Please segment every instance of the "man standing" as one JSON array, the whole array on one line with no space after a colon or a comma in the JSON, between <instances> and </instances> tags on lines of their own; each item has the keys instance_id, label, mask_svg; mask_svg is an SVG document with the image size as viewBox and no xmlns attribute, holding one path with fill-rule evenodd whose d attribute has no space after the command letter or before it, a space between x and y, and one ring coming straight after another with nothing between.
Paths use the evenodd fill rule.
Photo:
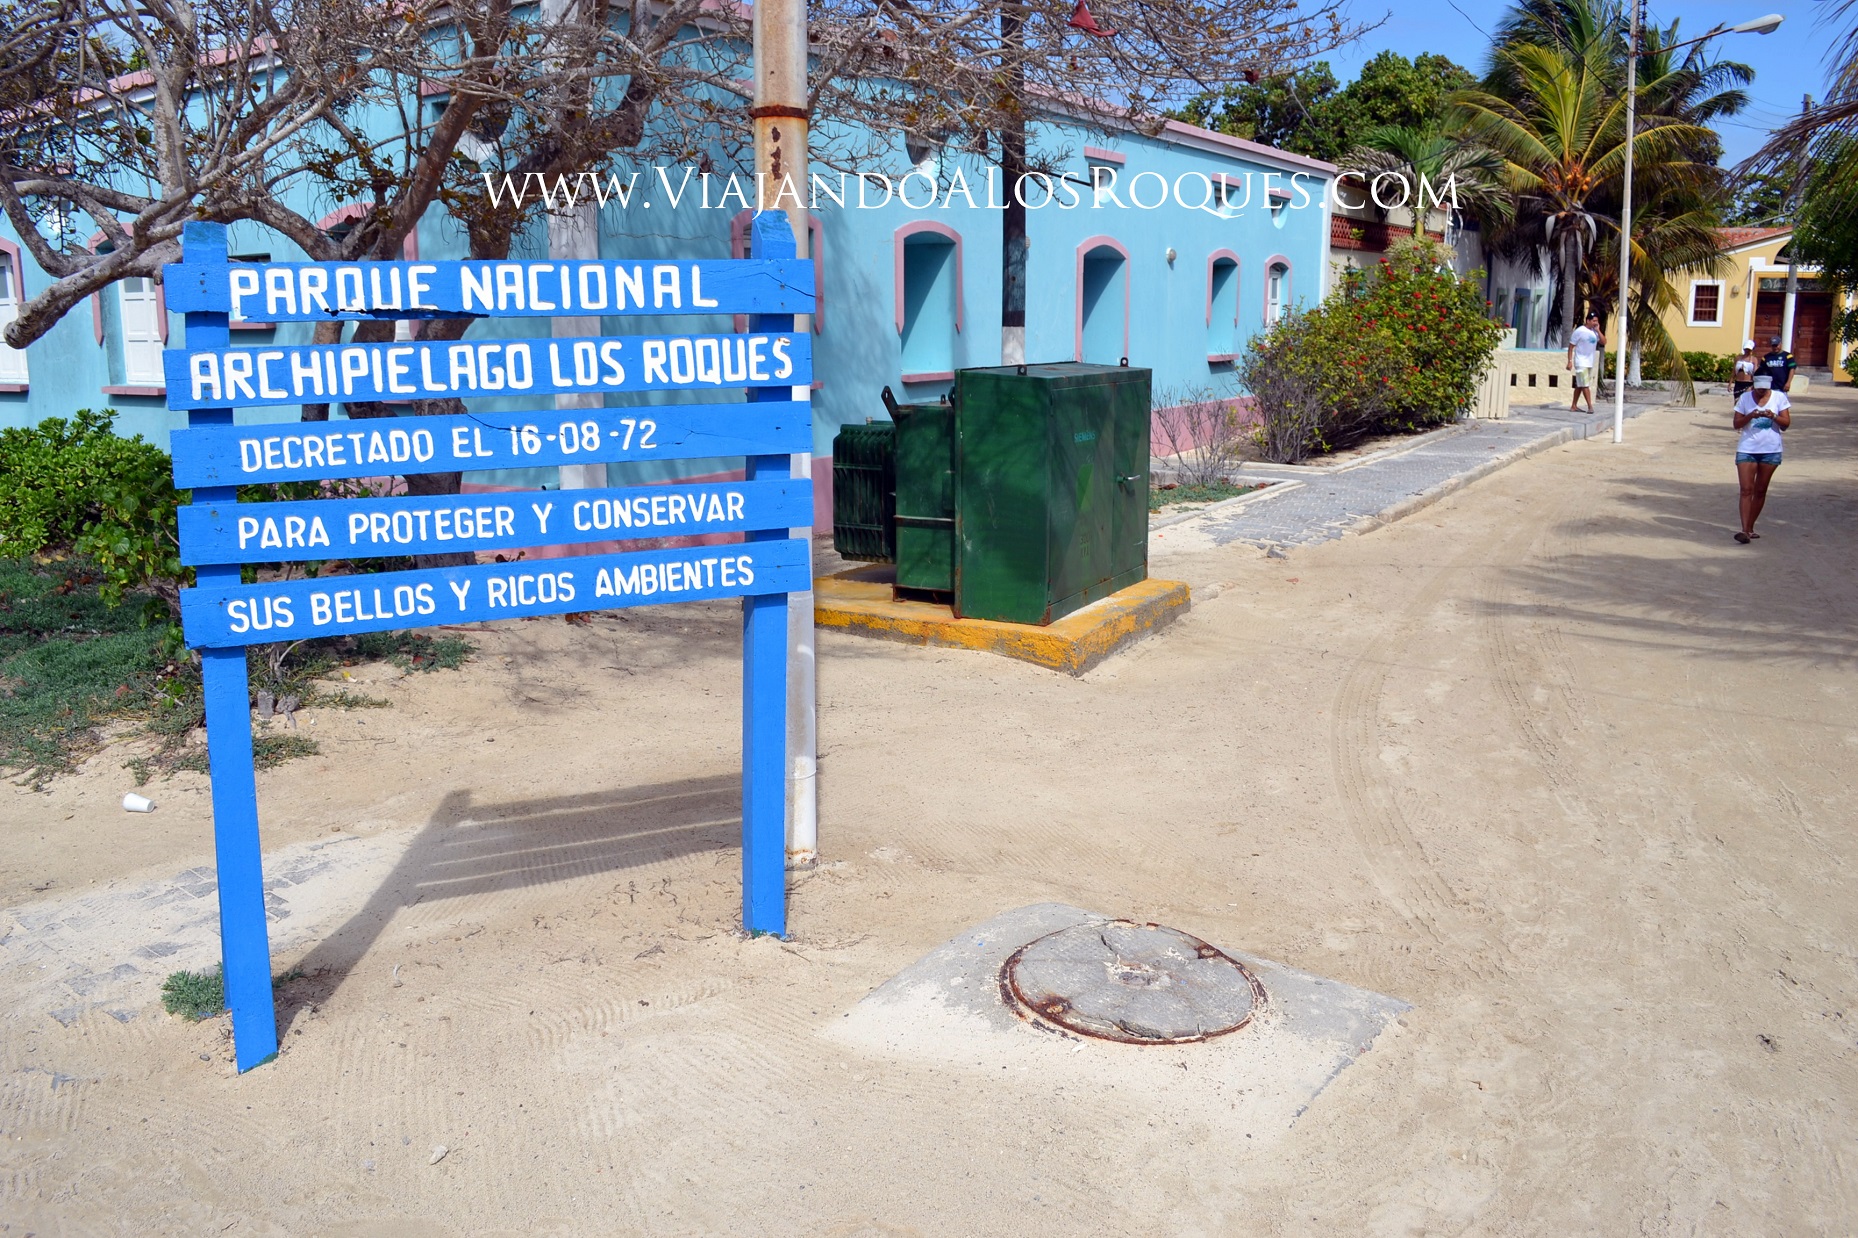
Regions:
<instances>
[{"instance_id":1,"label":"man standing","mask_svg":"<svg viewBox=\"0 0 1858 1238\"><path fill-rule=\"evenodd\" d=\"M1600 321L1597 313L1590 313L1582 326L1575 329L1570 335L1567 350L1567 367L1573 376L1573 388L1570 411L1579 411L1582 394L1586 396L1588 415L1594 414L1592 390L1598 355L1605 345L1604 335L1600 331Z\"/></svg>"},{"instance_id":2,"label":"man standing","mask_svg":"<svg viewBox=\"0 0 1858 1238\"><path fill-rule=\"evenodd\" d=\"M1782 347L1781 336L1770 336L1770 349L1762 358L1756 374L1768 376L1772 381L1772 389L1782 392L1788 392L1797 363L1793 354Z\"/></svg>"}]
</instances>

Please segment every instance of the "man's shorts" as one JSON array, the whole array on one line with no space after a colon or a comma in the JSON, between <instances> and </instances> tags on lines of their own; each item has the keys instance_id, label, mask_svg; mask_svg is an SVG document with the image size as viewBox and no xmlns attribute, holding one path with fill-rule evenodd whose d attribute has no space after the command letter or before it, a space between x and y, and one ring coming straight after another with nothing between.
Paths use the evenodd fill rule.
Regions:
<instances>
[{"instance_id":1,"label":"man's shorts","mask_svg":"<svg viewBox=\"0 0 1858 1238\"><path fill-rule=\"evenodd\" d=\"M1576 367L1573 371L1573 386L1578 389L1591 387L1592 367Z\"/></svg>"}]
</instances>

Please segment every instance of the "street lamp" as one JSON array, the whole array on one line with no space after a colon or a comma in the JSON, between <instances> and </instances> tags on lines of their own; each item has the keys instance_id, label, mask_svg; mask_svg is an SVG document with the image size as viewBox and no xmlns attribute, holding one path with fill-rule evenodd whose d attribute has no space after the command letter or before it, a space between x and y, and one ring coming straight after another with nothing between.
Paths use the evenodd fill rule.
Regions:
<instances>
[{"instance_id":1,"label":"street lamp","mask_svg":"<svg viewBox=\"0 0 1858 1238\"><path fill-rule=\"evenodd\" d=\"M1631 0L1628 66L1624 189L1620 223L1619 326L1615 368L1615 398L1613 443L1623 443L1624 379L1628 334L1631 216L1633 180L1633 159L1636 123L1636 72L1643 0ZM1704 42L1720 35L1734 33L1770 34L1783 23L1783 15L1769 14L1734 25L1718 25L1700 36L1663 47L1660 51L1670 51Z\"/></svg>"}]
</instances>

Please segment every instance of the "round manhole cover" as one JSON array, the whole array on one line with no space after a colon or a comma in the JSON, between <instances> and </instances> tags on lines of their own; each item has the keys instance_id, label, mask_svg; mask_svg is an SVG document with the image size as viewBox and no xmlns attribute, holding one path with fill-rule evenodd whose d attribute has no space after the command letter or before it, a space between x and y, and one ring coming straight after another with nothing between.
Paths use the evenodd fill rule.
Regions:
<instances>
[{"instance_id":1,"label":"round manhole cover","mask_svg":"<svg viewBox=\"0 0 1858 1238\"><path fill-rule=\"evenodd\" d=\"M1001 972L1001 987L1009 1003L1047 1022L1083 1035L1135 1044L1171 1044L1200 1041L1241 1029L1266 1002L1264 987L1242 964L1204 941L1174 929L1126 920L1080 925L1056 931L1023 946L1008 959Z\"/></svg>"}]
</instances>

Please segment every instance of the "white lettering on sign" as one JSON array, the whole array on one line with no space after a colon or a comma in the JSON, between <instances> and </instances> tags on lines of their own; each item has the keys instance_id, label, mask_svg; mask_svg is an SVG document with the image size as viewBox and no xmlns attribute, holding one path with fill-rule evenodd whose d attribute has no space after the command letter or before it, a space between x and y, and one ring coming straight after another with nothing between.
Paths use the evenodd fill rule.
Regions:
<instances>
[{"instance_id":1,"label":"white lettering on sign","mask_svg":"<svg viewBox=\"0 0 1858 1238\"><path fill-rule=\"evenodd\" d=\"M305 517L288 514L280 520L274 517L240 516L236 523L239 549L243 550L255 543L260 548L312 548L318 546L331 546L330 538L321 516Z\"/></svg>"},{"instance_id":2,"label":"white lettering on sign","mask_svg":"<svg viewBox=\"0 0 1858 1238\"><path fill-rule=\"evenodd\" d=\"M541 389L562 392L618 389L633 381L627 362L627 341L611 338L550 341L540 346L524 341L437 343L357 344L191 353L187 360L191 403L268 404L313 400L371 400L387 397L433 397ZM643 337L638 340L640 386L718 388L748 385L789 385L797 370L794 340L784 335Z\"/></svg>"},{"instance_id":3,"label":"white lettering on sign","mask_svg":"<svg viewBox=\"0 0 1858 1238\"><path fill-rule=\"evenodd\" d=\"M719 587L726 588L747 587L755 583L752 555L740 555L636 564L622 571L618 567L602 569L596 574L594 597L647 597L662 592L685 592Z\"/></svg>"},{"instance_id":4,"label":"white lettering on sign","mask_svg":"<svg viewBox=\"0 0 1858 1238\"><path fill-rule=\"evenodd\" d=\"M579 531L644 528L691 523L718 523L744 520L745 497L740 491L689 494L676 492L656 496L636 495L626 498L601 498L575 501L570 510L574 528Z\"/></svg>"},{"instance_id":5,"label":"white lettering on sign","mask_svg":"<svg viewBox=\"0 0 1858 1238\"><path fill-rule=\"evenodd\" d=\"M572 602L576 596L573 571L558 571L491 576L486 581L486 604L492 608L524 607L561 602Z\"/></svg>"},{"instance_id":6,"label":"white lettering on sign","mask_svg":"<svg viewBox=\"0 0 1858 1238\"><path fill-rule=\"evenodd\" d=\"M295 621L289 598L267 597L260 599L235 599L227 603L228 627L233 634L291 628Z\"/></svg>"},{"instance_id":7,"label":"white lettering on sign","mask_svg":"<svg viewBox=\"0 0 1858 1238\"><path fill-rule=\"evenodd\" d=\"M433 458L436 446L431 432L425 428L411 431L393 429L362 431L331 430L318 433L281 435L263 438L240 438L239 443L240 470L246 474L268 472L346 467L352 464L426 462Z\"/></svg>"},{"instance_id":8,"label":"white lettering on sign","mask_svg":"<svg viewBox=\"0 0 1858 1238\"><path fill-rule=\"evenodd\" d=\"M349 624L395 618L430 615L437 609L430 582L416 584L317 591L310 593L311 623L318 626L332 623Z\"/></svg>"}]
</instances>

